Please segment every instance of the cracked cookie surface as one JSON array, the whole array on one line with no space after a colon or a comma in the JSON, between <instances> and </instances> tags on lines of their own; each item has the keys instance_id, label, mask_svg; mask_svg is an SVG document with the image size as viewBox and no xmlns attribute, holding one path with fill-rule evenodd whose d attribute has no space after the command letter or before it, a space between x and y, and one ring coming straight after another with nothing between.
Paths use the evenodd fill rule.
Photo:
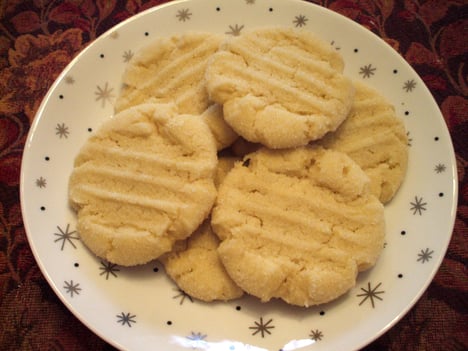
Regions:
<instances>
[{"instance_id":1,"label":"cracked cookie surface","mask_svg":"<svg viewBox=\"0 0 468 351\"><path fill-rule=\"evenodd\" d=\"M207 218L216 196L214 177L217 163L216 146L207 126L198 116L186 115L173 115L172 110L165 105L153 104L142 104L123 111L104 123L100 129L88 139L75 159L74 168L69 180L69 198L71 206L77 211L77 228L84 243L98 256L110 262L126 266L146 263L171 250L175 241L186 238Z\"/></svg>"},{"instance_id":2,"label":"cracked cookie surface","mask_svg":"<svg viewBox=\"0 0 468 351\"><path fill-rule=\"evenodd\" d=\"M369 190L369 179L359 166L344 153L316 147L302 147L288 150L271 150L264 148L245 156L243 163L237 163L221 184L212 214L212 227L221 240L218 252L229 275L243 290L265 301L275 298L280 298L293 305L308 306L328 302L346 293L354 285L357 273L373 266L382 250L385 230L383 205Z\"/></svg>"},{"instance_id":3,"label":"cracked cookie surface","mask_svg":"<svg viewBox=\"0 0 468 351\"><path fill-rule=\"evenodd\" d=\"M168 275L173 279L180 289L192 297L205 301L221 300L226 301L241 297L244 292L233 281L227 273L220 259L217 251L220 241L211 228L210 219L206 219L202 224L190 237L182 241L177 242L171 252L162 256L160 260L163 264ZM236 157L219 157L215 178L215 185L218 187L230 170L240 159Z\"/></svg>"},{"instance_id":4,"label":"cracked cookie surface","mask_svg":"<svg viewBox=\"0 0 468 351\"><path fill-rule=\"evenodd\" d=\"M128 63L122 78L122 87L115 104L115 111L119 112L130 107L144 103L172 103L180 114L202 115L216 138L218 148L221 149L229 145L235 140L236 136L232 129L223 119L222 112L209 98L204 78L206 66L212 55L217 51L224 36L212 33L193 31L167 37L159 37L137 51L135 55Z\"/></svg>"},{"instance_id":5,"label":"cracked cookie surface","mask_svg":"<svg viewBox=\"0 0 468 351\"><path fill-rule=\"evenodd\" d=\"M371 192L379 198L382 203L387 203L393 198L400 186L405 176L408 162L408 144L405 126L402 120L396 115L394 106L389 103L379 92L362 82L355 81L356 92L355 99L351 112L347 118L336 131L328 134L316 143L325 147L346 153L361 166L371 180Z\"/></svg>"},{"instance_id":6,"label":"cracked cookie surface","mask_svg":"<svg viewBox=\"0 0 468 351\"><path fill-rule=\"evenodd\" d=\"M342 58L331 46L323 42L308 31L280 27L256 29L225 41L209 61L206 71L206 83L210 98L223 105L225 121L240 135L251 142L258 142L270 148L286 148L304 145L323 136L327 132L335 130L347 116L353 100L354 88L350 80L342 74L344 65Z\"/></svg>"}]
</instances>

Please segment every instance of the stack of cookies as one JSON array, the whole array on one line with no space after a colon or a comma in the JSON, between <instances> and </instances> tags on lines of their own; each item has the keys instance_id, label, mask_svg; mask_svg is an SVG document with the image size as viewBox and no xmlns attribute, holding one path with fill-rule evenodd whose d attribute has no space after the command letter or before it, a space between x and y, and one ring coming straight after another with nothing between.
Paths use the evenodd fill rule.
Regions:
<instances>
[{"instance_id":1,"label":"stack of cookies","mask_svg":"<svg viewBox=\"0 0 468 351\"><path fill-rule=\"evenodd\" d=\"M157 40L134 55L123 76L123 87L115 105L116 115L91 136L76 158L69 185L69 201L78 214L77 228L83 241L96 255L119 265L139 265L159 258L169 275L182 290L193 297L206 301L235 299L247 293L265 302L275 297L297 306L310 306L328 302L344 294L354 286L358 273L374 266L382 250L385 236L384 207L395 195L405 175L408 155L405 127L392 106L378 91L344 76L344 61L333 48L308 31L279 27L254 29L234 38L208 33L187 33Z\"/></svg>"}]
</instances>

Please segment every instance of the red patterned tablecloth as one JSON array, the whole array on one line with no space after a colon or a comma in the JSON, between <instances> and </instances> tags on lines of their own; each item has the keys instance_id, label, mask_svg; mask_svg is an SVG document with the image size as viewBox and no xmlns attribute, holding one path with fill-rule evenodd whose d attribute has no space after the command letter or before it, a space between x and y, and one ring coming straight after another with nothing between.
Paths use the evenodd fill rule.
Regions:
<instances>
[{"instance_id":1,"label":"red patterned tablecloth","mask_svg":"<svg viewBox=\"0 0 468 351\"><path fill-rule=\"evenodd\" d=\"M125 19L148 8L169 1L145 0L114 0L102 1L80 0L0 0L0 346L1 350L113 350L113 348L90 331L67 310L51 289L37 266L27 241L20 210L19 181L21 157L28 131L38 106L59 73L78 53L103 32ZM455 148L458 168L459 186L458 212L452 239L444 260L431 285L407 315L385 334L368 346L364 350L434 350L455 351L468 350L468 278L466 269L468 256L468 109L468 3L464 0L317 0L312 2L340 13L363 25L381 37L398 51L420 75L432 93L441 109L449 129Z\"/></svg>"}]
</instances>

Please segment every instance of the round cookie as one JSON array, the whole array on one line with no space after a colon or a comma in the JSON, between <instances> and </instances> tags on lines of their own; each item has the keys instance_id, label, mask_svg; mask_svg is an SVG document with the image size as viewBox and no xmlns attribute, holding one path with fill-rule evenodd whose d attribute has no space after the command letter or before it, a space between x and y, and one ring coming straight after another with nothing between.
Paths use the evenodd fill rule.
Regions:
<instances>
[{"instance_id":1,"label":"round cookie","mask_svg":"<svg viewBox=\"0 0 468 351\"><path fill-rule=\"evenodd\" d=\"M190 296L205 301L221 300L226 301L241 297L243 292L232 280L227 273L219 257L217 250L220 240L213 231L208 218L190 237L182 241L177 242L171 252L162 256L160 260L163 264L168 275L174 280L178 287ZM217 169L215 176L215 185L218 186L230 170L239 159L235 157L219 157Z\"/></svg>"},{"instance_id":2,"label":"round cookie","mask_svg":"<svg viewBox=\"0 0 468 351\"><path fill-rule=\"evenodd\" d=\"M83 241L96 255L116 264L127 266L145 263L171 250L175 241L188 237L208 216L216 196L214 176L217 163L216 146L207 126L198 116L186 115L173 115L166 105L142 104L123 111L104 123L100 129L88 139L75 159L74 168L69 180L69 198L71 206L77 211L77 228Z\"/></svg>"},{"instance_id":3,"label":"round cookie","mask_svg":"<svg viewBox=\"0 0 468 351\"><path fill-rule=\"evenodd\" d=\"M304 145L313 140L320 138L329 131L334 131L346 117L352 105L354 90L352 82L342 74L344 65L341 56L329 45L323 42L310 32L283 27L268 27L254 30L225 41L210 60L206 72L206 83L210 98L223 106L225 120L239 135L252 142L258 142L270 148L286 148Z\"/></svg>"},{"instance_id":4,"label":"round cookie","mask_svg":"<svg viewBox=\"0 0 468 351\"><path fill-rule=\"evenodd\" d=\"M189 32L168 37L159 37L148 45L138 50L127 66L122 79L122 87L114 107L117 112L142 103L173 103L179 114L192 114L197 115L201 114L209 126L216 139L219 150L228 146L238 137L224 120L221 107L213 106L213 102L209 100L205 84L204 77L206 66L209 59L217 50L223 38L222 35L204 32Z\"/></svg>"},{"instance_id":5,"label":"round cookie","mask_svg":"<svg viewBox=\"0 0 468 351\"><path fill-rule=\"evenodd\" d=\"M174 280L179 288L190 296L207 302L217 300L227 301L241 297L244 293L232 280L229 276L220 260L217 250L220 241L212 230L209 219L207 220L187 239L176 243L173 250L168 254L163 255L160 259L164 266L167 274Z\"/></svg>"},{"instance_id":6,"label":"round cookie","mask_svg":"<svg viewBox=\"0 0 468 351\"><path fill-rule=\"evenodd\" d=\"M158 37L149 44L139 49L128 63L122 78L123 87L115 103L116 112L147 101L162 103L174 102L181 114L201 114L213 103L209 101L205 85L204 78L205 71L208 60L217 50L223 39L222 35L203 32L188 32L183 34L174 35L169 37Z\"/></svg>"},{"instance_id":7,"label":"round cookie","mask_svg":"<svg viewBox=\"0 0 468 351\"><path fill-rule=\"evenodd\" d=\"M382 203L387 203L393 198L400 186L406 173L408 158L407 134L402 120L396 116L395 109L379 92L360 81L355 81L356 93L353 107L348 117L336 131L327 135L317 142L322 146L343 152L349 155L353 160L359 164L369 177L371 181L371 192L379 198Z\"/></svg>"},{"instance_id":8,"label":"round cookie","mask_svg":"<svg viewBox=\"0 0 468 351\"><path fill-rule=\"evenodd\" d=\"M385 225L383 204L369 192L369 179L359 166L344 153L317 147L305 147L283 150L272 150L263 148L245 157L243 162L237 163L221 184L211 217L212 228L222 241L217 251L228 273L238 286L248 293L267 301L273 298L281 298L292 305L307 306L328 302L344 294L355 285L356 274L373 266L380 254L383 247Z\"/></svg>"}]
</instances>

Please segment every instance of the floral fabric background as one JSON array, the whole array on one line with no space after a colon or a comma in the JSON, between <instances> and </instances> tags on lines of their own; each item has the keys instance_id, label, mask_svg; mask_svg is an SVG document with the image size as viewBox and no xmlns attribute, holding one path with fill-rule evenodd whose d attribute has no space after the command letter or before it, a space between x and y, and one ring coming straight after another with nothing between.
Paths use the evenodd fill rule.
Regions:
<instances>
[{"instance_id":1,"label":"floral fabric background","mask_svg":"<svg viewBox=\"0 0 468 351\"><path fill-rule=\"evenodd\" d=\"M57 76L78 53L103 32L125 19L148 8L169 1L119 0L94 1L88 0L0 0L0 349L5 350L114 350L92 333L66 309L46 282L35 261L27 241L20 210L19 180L22 152L29 128L40 103ZM445 258L433 282L412 310L392 329L368 346L364 350L438 350L455 351L468 349L467 317L468 303L468 277L467 273L468 247L468 51L468 3L464 0L324 0L311 2L327 7L360 23L381 37L399 52L417 71L430 89L441 109L453 139L457 157L459 184L459 197L457 217L452 240Z\"/></svg>"}]
</instances>

